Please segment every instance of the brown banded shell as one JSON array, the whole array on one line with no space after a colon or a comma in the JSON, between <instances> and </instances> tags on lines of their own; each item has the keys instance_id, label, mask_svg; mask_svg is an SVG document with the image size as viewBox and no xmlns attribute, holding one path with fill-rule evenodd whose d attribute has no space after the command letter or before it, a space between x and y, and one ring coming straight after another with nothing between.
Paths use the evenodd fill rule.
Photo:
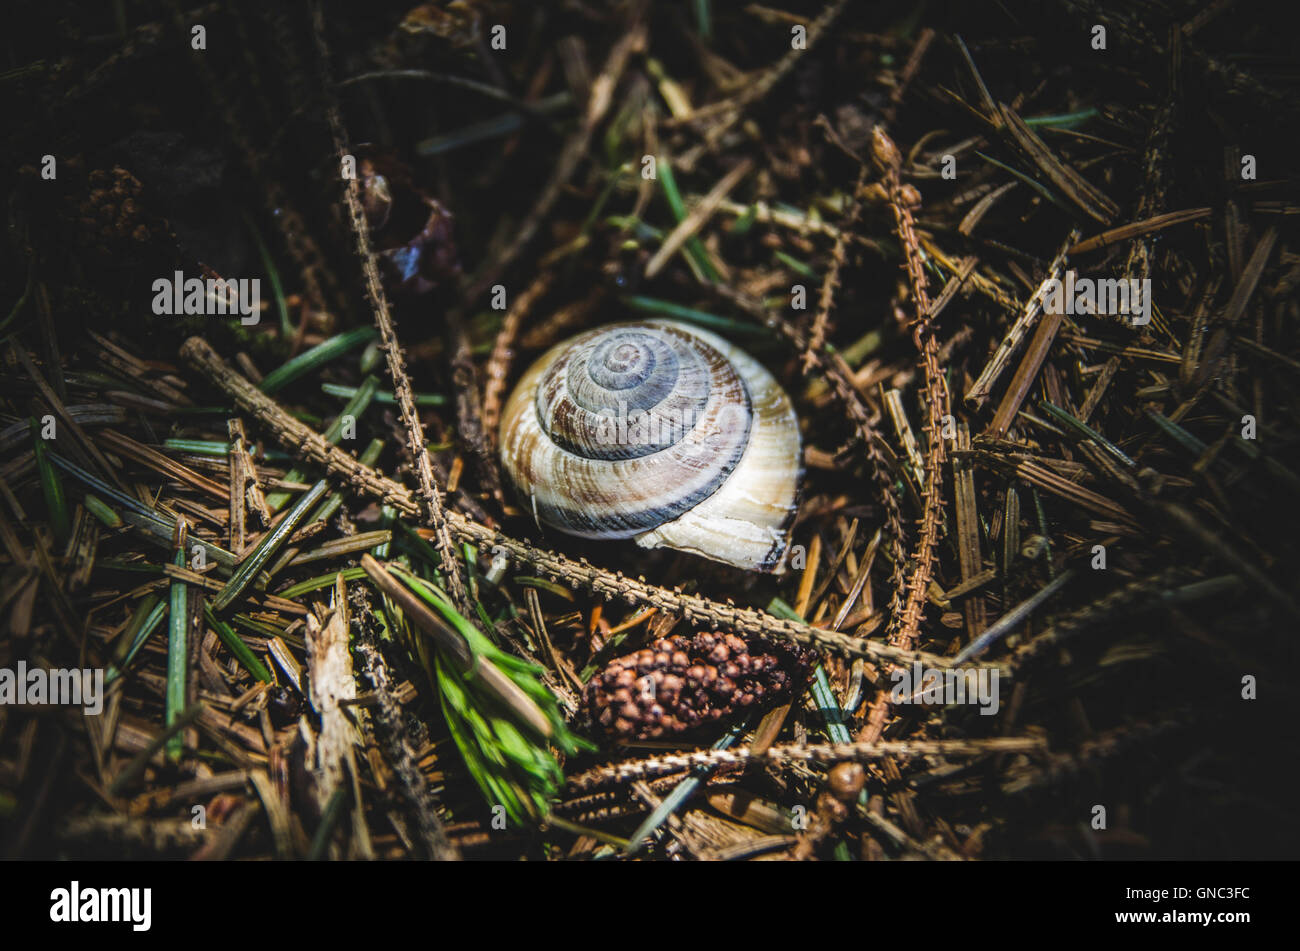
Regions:
<instances>
[{"instance_id":1,"label":"brown banded shell","mask_svg":"<svg viewBox=\"0 0 1300 951\"><path fill-rule=\"evenodd\" d=\"M644 547L670 547L748 569L780 571L787 546L785 530L793 514L800 469L800 444L797 421L788 397L762 365L718 335L675 321L652 320L599 327L555 346L534 363L523 376L503 411L499 443L503 466L538 522L576 536L601 539L633 538Z\"/></svg>"}]
</instances>

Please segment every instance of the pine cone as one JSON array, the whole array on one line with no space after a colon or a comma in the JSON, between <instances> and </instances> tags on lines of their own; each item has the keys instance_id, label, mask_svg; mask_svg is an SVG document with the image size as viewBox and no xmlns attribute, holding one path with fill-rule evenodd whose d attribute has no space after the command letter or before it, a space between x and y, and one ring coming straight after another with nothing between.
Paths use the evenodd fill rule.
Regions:
<instances>
[{"instance_id":1,"label":"pine cone","mask_svg":"<svg viewBox=\"0 0 1300 951\"><path fill-rule=\"evenodd\" d=\"M32 163L18 170L25 184L27 210L34 227L40 227L44 242L73 243L80 249L79 260L92 270L86 281L106 303L119 291L125 296L121 303L125 308L149 303L154 295L149 290L154 277L169 275L180 262L180 252L170 223L154 211L146 189L130 171L119 165L89 168L83 155L71 155L58 160L56 178L48 181L41 177L42 170Z\"/></svg>"},{"instance_id":2,"label":"pine cone","mask_svg":"<svg viewBox=\"0 0 1300 951\"><path fill-rule=\"evenodd\" d=\"M141 206L142 185L129 171L115 165L111 170L95 169L88 173L88 194L77 206L77 221L82 242L110 254L122 243L130 241L142 244L157 239L170 239L170 232L166 223L147 213Z\"/></svg>"},{"instance_id":3,"label":"pine cone","mask_svg":"<svg viewBox=\"0 0 1300 951\"><path fill-rule=\"evenodd\" d=\"M593 678L586 689L586 703L591 718L611 735L623 739L668 739L727 721L735 714L786 701L811 670L812 653L758 639L748 642L733 634L701 632L690 637L677 635L655 641L651 647L615 660Z\"/></svg>"}]
</instances>

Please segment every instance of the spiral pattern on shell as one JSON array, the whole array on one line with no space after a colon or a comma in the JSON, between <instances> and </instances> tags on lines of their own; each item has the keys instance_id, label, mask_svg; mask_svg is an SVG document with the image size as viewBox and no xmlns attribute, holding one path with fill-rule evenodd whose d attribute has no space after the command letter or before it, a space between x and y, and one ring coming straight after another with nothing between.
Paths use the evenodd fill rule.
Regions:
<instances>
[{"instance_id":1,"label":"spiral pattern on shell","mask_svg":"<svg viewBox=\"0 0 1300 951\"><path fill-rule=\"evenodd\" d=\"M719 336L674 321L652 320L598 327L550 349L524 375L503 411L499 443L503 464L537 522L577 536L602 539L634 538L642 547L672 547L749 569L780 570L786 546L785 528L791 516L801 467L797 421L787 397L764 367Z\"/></svg>"}]
</instances>

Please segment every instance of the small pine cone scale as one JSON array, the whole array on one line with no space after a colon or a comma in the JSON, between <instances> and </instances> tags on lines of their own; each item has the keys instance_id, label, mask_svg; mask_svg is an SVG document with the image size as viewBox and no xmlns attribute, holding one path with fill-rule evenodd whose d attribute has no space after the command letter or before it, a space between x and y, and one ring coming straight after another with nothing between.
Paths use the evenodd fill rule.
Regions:
<instances>
[{"instance_id":1,"label":"small pine cone scale","mask_svg":"<svg viewBox=\"0 0 1300 951\"><path fill-rule=\"evenodd\" d=\"M584 696L590 719L612 737L625 740L671 739L725 725L739 715L789 700L806 679L812 667L813 654L803 649L719 632L699 632L692 636L680 635L659 639L647 648L613 660L589 682Z\"/></svg>"}]
</instances>

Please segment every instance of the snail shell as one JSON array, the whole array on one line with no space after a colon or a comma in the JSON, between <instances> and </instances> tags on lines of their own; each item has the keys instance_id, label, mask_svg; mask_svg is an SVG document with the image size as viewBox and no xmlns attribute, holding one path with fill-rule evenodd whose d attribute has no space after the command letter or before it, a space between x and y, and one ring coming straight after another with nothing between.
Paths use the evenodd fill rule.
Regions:
<instances>
[{"instance_id":1,"label":"snail shell","mask_svg":"<svg viewBox=\"0 0 1300 951\"><path fill-rule=\"evenodd\" d=\"M502 464L537 521L569 534L594 539L634 538L643 548L669 547L750 570L780 572L784 567L788 525L794 512L801 457L797 419L787 394L758 362L716 334L674 321L657 319L602 326L553 347L526 371L504 408L499 439Z\"/></svg>"}]
</instances>

